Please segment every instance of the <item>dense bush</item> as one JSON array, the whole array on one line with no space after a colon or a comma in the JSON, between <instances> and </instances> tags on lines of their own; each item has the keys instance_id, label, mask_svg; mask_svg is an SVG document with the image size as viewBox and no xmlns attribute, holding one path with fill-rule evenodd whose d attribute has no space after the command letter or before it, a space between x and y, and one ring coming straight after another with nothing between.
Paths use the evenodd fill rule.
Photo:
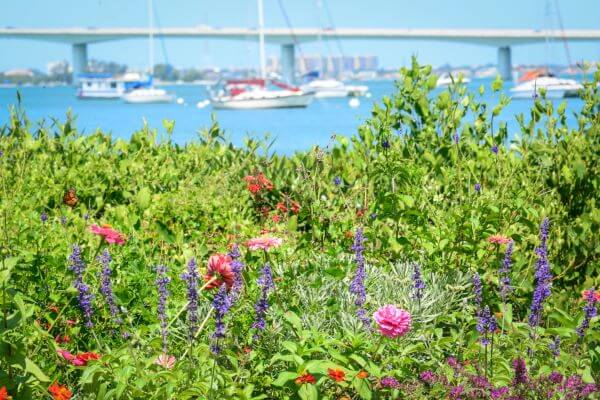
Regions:
<instances>
[{"instance_id":1,"label":"dense bush","mask_svg":"<svg viewBox=\"0 0 600 400\"><path fill-rule=\"evenodd\" d=\"M472 95L457 84L433 98L434 79L429 69L416 63L402 71L395 96L383 99L354 138L334 137L330 146L288 156L272 155L265 144L249 140L243 149L229 144L216 123L184 147L170 141L173 122L165 121L165 137L146 126L126 141L100 132L80 136L72 119L32 125L21 108L14 108L9 123L0 130L1 245L0 387L14 398L192 398L231 399L466 398L523 399L593 397L600 374L600 337L596 313L600 266L600 179L600 95L596 81L586 84L575 130L566 125L566 107L540 98L532 101L531 115L517 117L521 131L510 139L506 124L496 122L509 99L502 95L497 106L480 101L484 90L502 91L500 80ZM266 244L247 242L254 237L274 239Z\"/></svg>"}]
</instances>

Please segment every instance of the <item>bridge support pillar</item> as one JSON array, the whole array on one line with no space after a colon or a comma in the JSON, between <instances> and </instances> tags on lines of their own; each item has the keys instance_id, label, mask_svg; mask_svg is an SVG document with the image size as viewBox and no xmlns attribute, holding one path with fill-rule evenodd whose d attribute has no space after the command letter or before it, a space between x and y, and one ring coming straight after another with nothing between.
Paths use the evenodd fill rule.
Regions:
<instances>
[{"instance_id":1,"label":"bridge support pillar","mask_svg":"<svg viewBox=\"0 0 600 400\"><path fill-rule=\"evenodd\" d=\"M283 44L281 47L281 63L282 77L285 82L290 83L294 83L295 79L295 44Z\"/></svg>"},{"instance_id":2,"label":"bridge support pillar","mask_svg":"<svg viewBox=\"0 0 600 400\"><path fill-rule=\"evenodd\" d=\"M74 85L77 85L79 80L79 75L85 72L87 68L88 61L87 52L87 43L78 43L72 45L72 81Z\"/></svg>"},{"instance_id":3,"label":"bridge support pillar","mask_svg":"<svg viewBox=\"0 0 600 400\"><path fill-rule=\"evenodd\" d=\"M512 71L511 52L511 48L508 46L498 47L498 55L497 68L501 77L505 81L512 81Z\"/></svg>"}]
</instances>

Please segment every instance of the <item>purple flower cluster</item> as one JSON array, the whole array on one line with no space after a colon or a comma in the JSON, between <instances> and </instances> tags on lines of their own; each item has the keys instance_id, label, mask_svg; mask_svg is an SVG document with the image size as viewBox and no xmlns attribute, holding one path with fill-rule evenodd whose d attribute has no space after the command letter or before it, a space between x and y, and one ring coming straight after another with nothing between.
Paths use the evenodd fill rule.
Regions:
<instances>
[{"instance_id":1,"label":"purple flower cluster","mask_svg":"<svg viewBox=\"0 0 600 400\"><path fill-rule=\"evenodd\" d=\"M42 212L40 216L40 219L42 223L43 223L47 222L48 218L48 214L46 212Z\"/></svg>"},{"instance_id":2,"label":"purple flower cluster","mask_svg":"<svg viewBox=\"0 0 600 400\"><path fill-rule=\"evenodd\" d=\"M424 281L422 280L422 276L419 264L417 263L413 263L413 273L412 277L413 283L413 292L412 297L419 301L422 299L424 293L425 285Z\"/></svg>"},{"instance_id":3,"label":"purple flower cluster","mask_svg":"<svg viewBox=\"0 0 600 400\"><path fill-rule=\"evenodd\" d=\"M590 320L597 315L595 292L594 287L586 292L585 299L585 304L583 308L584 314L584 318L579 327L575 330L580 338L583 338L587 329L589 328Z\"/></svg>"},{"instance_id":4,"label":"purple flower cluster","mask_svg":"<svg viewBox=\"0 0 600 400\"><path fill-rule=\"evenodd\" d=\"M497 154L498 154L499 149L497 145L493 145L491 148L492 153Z\"/></svg>"},{"instance_id":5,"label":"purple flower cluster","mask_svg":"<svg viewBox=\"0 0 600 400\"><path fill-rule=\"evenodd\" d=\"M504 260L499 270L500 294L504 304L506 304L508 296L509 296L513 289L511 286L510 273L512 261L512 256L514 244L511 240L507 246L505 253Z\"/></svg>"},{"instance_id":6,"label":"purple flower cluster","mask_svg":"<svg viewBox=\"0 0 600 400\"><path fill-rule=\"evenodd\" d=\"M529 321L529 325L534 328L540 325L541 316L545 299L549 297L551 293L551 284L552 276L548 260L547 249L547 241L550 222L548 218L545 218L540 227L540 245L536 248L536 252L538 259L536 264L535 281L536 284L530 309Z\"/></svg>"},{"instance_id":7,"label":"purple flower cluster","mask_svg":"<svg viewBox=\"0 0 600 400\"><path fill-rule=\"evenodd\" d=\"M86 321L85 325L88 328L94 327L91 319L93 312L92 302L94 298L94 295L90 293L90 287L84 282L83 278L86 267L86 265L82 258L80 246L76 245L73 245L73 251L69 258L70 265L69 268L77 276L73 285L78 291L78 299L80 308Z\"/></svg>"},{"instance_id":8,"label":"purple flower cluster","mask_svg":"<svg viewBox=\"0 0 600 400\"><path fill-rule=\"evenodd\" d=\"M558 357L560 354L560 336L556 335L553 341L549 344L549 348L554 356L554 357Z\"/></svg>"},{"instance_id":9,"label":"purple flower cluster","mask_svg":"<svg viewBox=\"0 0 600 400\"><path fill-rule=\"evenodd\" d=\"M217 341L225 337L225 327L224 318L232 305L232 299L227 293L226 285L221 285L218 292L215 296L212 304L215 311L215 330L212 336L215 342L211 347L212 352L216 354L220 353L220 348Z\"/></svg>"},{"instance_id":10,"label":"purple flower cluster","mask_svg":"<svg viewBox=\"0 0 600 400\"><path fill-rule=\"evenodd\" d=\"M481 189L481 184L479 183L475 183L474 188L474 189L476 193L480 193Z\"/></svg>"},{"instance_id":11,"label":"purple flower cluster","mask_svg":"<svg viewBox=\"0 0 600 400\"><path fill-rule=\"evenodd\" d=\"M163 354L167 354L167 339L168 335L166 309L166 305L169 294L168 288L167 287L171 280L167 275L168 269L166 265L158 265L156 268L157 277L155 283L157 287L158 297L158 303L157 310L161 328Z\"/></svg>"},{"instance_id":12,"label":"purple flower cluster","mask_svg":"<svg viewBox=\"0 0 600 400\"><path fill-rule=\"evenodd\" d=\"M232 293L233 301L237 300L243 285L242 273L244 265L240 260L241 255L237 244L234 244L232 248L231 252L228 253L232 260L230 265L233 273L234 273L234 281L232 287Z\"/></svg>"},{"instance_id":13,"label":"purple flower cluster","mask_svg":"<svg viewBox=\"0 0 600 400\"><path fill-rule=\"evenodd\" d=\"M261 288L261 295L255 305L256 319L252 326L257 331L254 336L255 341L259 336L259 331L265 330L266 324L266 313L269 307L268 298L269 291L273 290L275 286L273 281L272 274L269 264L267 262L261 272L261 275L258 280L258 284Z\"/></svg>"},{"instance_id":14,"label":"purple flower cluster","mask_svg":"<svg viewBox=\"0 0 600 400\"><path fill-rule=\"evenodd\" d=\"M430 385L433 385L437 380L437 375L433 372L431 370L427 370L425 371L424 371L419 374L419 378L424 382Z\"/></svg>"},{"instance_id":15,"label":"purple flower cluster","mask_svg":"<svg viewBox=\"0 0 600 400\"><path fill-rule=\"evenodd\" d=\"M362 228L358 228L356 232L352 249L355 255L356 270L354 278L351 282L349 292L355 296L355 304L358 308L357 313L358 318L362 321L365 326L369 328L371 321L364 307L366 300L366 290L364 281L366 277L365 265L365 261L363 253L364 249L364 237Z\"/></svg>"},{"instance_id":16,"label":"purple flower cluster","mask_svg":"<svg viewBox=\"0 0 600 400\"><path fill-rule=\"evenodd\" d=\"M481 311L482 303L483 300L482 295L482 291L483 291L481 279L478 273L475 273L473 277L473 288L475 299L476 310L476 314L479 315Z\"/></svg>"},{"instance_id":17,"label":"purple flower cluster","mask_svg":"<svg viewBox=\"0 0 600 400\"><path fill-rule=\"evenodd\" d=\"M395 378L391 376L386 376L382 378L381 377L380 383L382 387L394 389L399 387L400 385L399 381Z\"/></svg>"},{"instance_id":18,"label":"purple flower cluster","mask_svg":"<svg viewBox=\"0 0 600 400\"><path fill-rule=\"evenodd\" d=\"M491 336L495 332L497 325L495 319L491 314L488 306L485 306L481 313L480 313L476 328L478 332L482 335L481 343L486 346L489 344L489 335Z\"/></svg>"},{"instance_id":19,"label":"purple flower cluster","mask_svg":"<svg viewBox=\"0 0 600 400\"><path fill-rule=\"evenodd\" d=\"M340 186L342 182L341 178L338 176L335 177L333 183L334 181L335 186Z\"/></svg>"},{"instance_id":20,"label":"purple flower cluster","mask_svg":"<svg viewBox=\"0 0 600 400\"><path fill-rule=\"evenodd\" d=\"M524 359L514 359L512 365L513 365L514 373L513 381L512 382L513 386L525 385L529 382L528 373Z\"/></svg>"},{"instance_id":21,"label":"purple flower cluster","mask_svg":"<svg viewBox=\"0 0 600 400\"><path fill-rule=\"evenodd\" d=\"M197 269L197 264L195 258L192 257L188 263L186 272L182 273L181 278L187 283L187 315L189 327L189 333L188 331L189 340L192 341L197 330L198 318L198 283L199 275Z\"/></svg>"},{"instance_id":22,"label":"purple flower cluster","mask_svg":"<svg viewBox=\"0 0 600 400\"><path fill-rule=\"evenodd\" d=\"M459 143L460 138L458 134L459 133L454 133L453 138L454 143L457 144Z\"/></svg>"},{"instance_id":23,"label":"purple flower cluster","mask_svg":"<svg viewBox=\"0 0 600 400\"><path fill-rule=\"evenodd\" d=\"M96 258L102 267L101 272L101 284L100 291L104 297L108 306L111 316L116 324L120 324L122 321L119 316L119 312L113 291L111 281L111 277L112 271L110 265L112 259L108 249L104 249L104 251Z\"/></svg>"}]
</instances>

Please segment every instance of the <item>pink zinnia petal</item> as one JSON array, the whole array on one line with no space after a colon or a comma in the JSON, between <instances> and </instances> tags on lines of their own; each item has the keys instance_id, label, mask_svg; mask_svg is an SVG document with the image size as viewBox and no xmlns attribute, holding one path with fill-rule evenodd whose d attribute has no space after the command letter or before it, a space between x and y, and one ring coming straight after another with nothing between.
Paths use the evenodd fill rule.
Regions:
<instances>
[{"instance_id":1,"label":"pink zinnia petal","mask_svg":"<svg viewBox=\"0 0 600 400\"><path fill-rule=\"evenodd\" d=\"M404 335L411 329L411 317L409 312L398 308L393 305L385 305L376 311L373 316L378 326L380 333L385 336L393 338Z\"/></svg>"}]
</instances>

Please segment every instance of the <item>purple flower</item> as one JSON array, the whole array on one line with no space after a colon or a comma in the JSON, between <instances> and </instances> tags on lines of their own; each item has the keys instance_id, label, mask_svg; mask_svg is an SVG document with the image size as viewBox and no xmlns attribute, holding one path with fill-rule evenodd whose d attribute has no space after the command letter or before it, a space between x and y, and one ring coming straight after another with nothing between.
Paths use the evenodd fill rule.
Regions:
<instances>
[{"instance_id":1,"label":"purple flower","mask_svg":"<svg viewBox=\"0 0 600 400\"><path fill-rule=\"evenodd\" d=\"M506 249L503 263L499 271L500 290L500 294L504 304L506 304L508 295L512 292L511 282L510 277L510 272L512 261L512 256L514 243L511 240L508 244Z\"/></svg>"},{"instance_id":2,"label":"purple flower","mask_svg":"<svg viewBox=\"0 0 600 400\"><path fill-rule=\"evenodd\" d=\"M450 389L449 398L452 399L460 399L461 396L464 390L464 388L462 385L458 385L453 387L452 387L451 391Z\"/></svg>"},{"instance_id":3,"label":"purple flower","mask_svg":"<svg viewBox=\"0 0 600 400\"><path fill-rule=\"evenodd\" d=\"M266 325L266 313L269 307L268 298L269 291L275 288L270 267L267 262L262 270L257 283L261 288L261 295L255 306L256 319L252 327L257 330L254 336L255 340L259 338L259 331L265 330Z\"/></svg>"},{"instance_id":4,"label":"purple flower","mask_svg":"<svg viewBox=\"0 0 600 400\"><path fill-rule=\"evenodd\" d=\"M457 144L458 144L460 139L458 133L456 133L453 135L453 139L456 145Z\"/></svg>"},{"instance_id":5,"label":"purple flower","mask_svg":"<svg viewBox=\"0 0 600 400\"><path fill-rule=\"evenodd\" d=\"M502 399L509 391L508 387L504 386L496 389L491 389L490 393L491 397L493 400Z\"/></svg>"},{"instance_id":6,"label":"purple flower","mask_svg":"<svg viewBox=\"0 0 600 400\"><path fill-rule=\"evenodd\" d=\"M234 244L231 251L228 255L230 256L232 260L230 264L232 271L234 274L234 282L232 286L232 297L234 302L238 298L243 285L242 273L244 265L240 260L241 255L237 244Z\"/></svg>"},{"instance_id":7,"label":"purple flower","mask_svg":"<svg viewBox=\"0 0 600 400\"><path fill-rule=\"evenodd\" d=\"M386 376L382 378L381 377L380 383L382 387L396 389L394 388L399 388L400 384L397 379L391 376Z\"/></svg>"},{"instance_id":8,"label":"purple flower","mask_svg":"<svg viewBox=\"0 0 600 400\"><path fill-rule=\"evenodd\" d=\"M93 326L91 319L93 313L92 302L94 298L94 295L90 293L89 285L85 284L83 279L86 267L86 265L81 256L81 250L79 246L73 245L72 249L73 249L72 253L69 259L70 264L69 269L77 275L73 285L78 291L78 299L80 308L86 321L86 328L92 328Z\"/></svg>"},{"instance_id":9,"label":"purple flower","mask_svg":"<svg viewBox=\"0 0 600 400\"><path fill-rule=\"evenodd\" d=\"M494 318L491 314L488 306L485 307L480 314L476 327L477 331L484 337L481 339L481 343L486 346L489 344L488 334L492 336L495 331L497 326Z\"/></svg>"},{"instance_id":10,"label":"purple flower","mask_svg":"<svg viewBox=\"0 0 600 400\"><path fill-rule=\"evenodd\" d=\"M491 150L494 154L498 154L499 149L497 145L493 145L491 148Z\"/></svg>"},{"instance_id":11,"label":"purple flower","mask_svg":"<svg viewBox=\"0 0 600 400\"><path fill-rule=\"evenodd\" d=\"M549 348L554 356L554 357L558 357L560 354L560 336L556 335L553 341L549 344Z\"/></svg>"},{"instance_id":12,"label":"purple flower","mask_svg":"<svg viewBox=\"0 0 600 400\"><path fill-rule=\"evenodd\" d=\"M586 302L583 308L584 314L584 318L579 326L576 331L580 338L583 338L587 329L589 328L590 320L597 315L596 301L595 296L595 292L594 288L589 289L591 290L586 291L585 300Z\"/></svg>"},{"instance_id":13,"label":"purple flower","mask_svg":"<svg viewBox=\"0 0 600 400\"><path fill-rule=\"evenodd\" d=\"M199 275L197 271L197 266L195 258L192 257L188 263L187 267L187 271L181 274L181 278L187 283L187 315L189 327L189 333L188 331L189 340L192 341L197 330L198 318L198 283Z\"/></svg>"},{"instance_id":14,"label":"purple flower","mask_svg":"<svg viewBox=\"0 0 600 400\"><path fill-rule=\"evenodd\" d=\"M373 220L377 218L377 213L371 213L370 216L371 219Z\"/></svg>"},{"instance_id":15,"label":"purple flower","mask_svg":"<svg viewBox=\"0 0 600 400\"><path fill-rule=\"evenodd\" d=\"M90 214L89 213L85 213L83 217L85 221L88 221L90 217Z\"/></svg>"},{"instance_id":16,"label":"purple flower","mask_svg":"<svg viewBox=\"0 0 600 400\"><path fill-rule=\"evenodd\" d=\"M528 384L528 374L525 362L523 359L515 359L512 364L513 365L514 373L513 381L512 382L513 386L524 385Z\"/></svg>"},{"instance_id":17,"label":"purple flower","mask_svg":"<svg viewBox=\"0 0 600 400\"><path fill-rule=\"evenodd\" d=\"M102 267L101 274L101 286L100 291L104 297L109 308L110 313L115 323L120 324L122 321L118 314L120 314L117 307L115 298L112 287L111 280L111 274L112 272L110 266L112 259L108 250L109 249L105 249L97 258Z\"/></svg>"},{"instance_id":18,"label":"purple flower","mask_svg":"<svg viewBox=\"0 0 600 400\"><path fill-rule=\"evenodd\" d=\"M44 223L48 220L48 216L46 212L42 212L40 216L40 219L42 223Z\"/></svg>"},{"instance_id":19,"label":"purple flower","mask_svg":"<svg viewBox=\"0 0 600 400\"><path fill-rule=\"evenodd\" d=\"M212 337L216 341L211 347L212 352L216 354L220 353L220 348L217 341L225 337L225 327L224 318L232 305L232 301L231 297L227 295L226 285L221 285L218 292L215 296L212 304L215 311L215 330Z\"/></svg>"},{"instance_id":20,"label":"purple flower","mask_svg":"<svg viewBox=\"0 0 600 400\"><path fill-rule=\"evenodd\" d=\"M481 189L481 184L479 183L475 183L474 188L474 189L476 193L480 193Z\"/></svg>"},{"instance_id":21,"label":"purple flower","mask_svg":"<svg viewBox=\"0 0 600 400\"><path fill-rule=\"evenodd\" d=\"M334 182L335 186L340 186L342 182L341 178L338 176L337 175L334 179Z\"/></svg>"},{"instance_id":22,"label":"purple flower","mask_svg":"<svg viewBox=\"0 0 600 400\"><path fill-rule=\"evenodd\" d=\"M363 253L364 249L364 237L362 228L358 228L356 232L352 249L354 251L356 268L355 276L351 282L349 292L355 296L355 304L358 308L357 313L358 318L361 320L366 327L370 327L371 319L368 317L364 306L366 302L366 291L364 283L366 275L365 268L365 261Z\"/></svg>"},{"instance_id":23,"label":"purple flower","mask_svg":"<svg viewBox=\"0 0 600 400\"><path fill-rule=\"evenodd\" d=\"M381 144L384 149L386 149L390 148L390 144L388 140L386 139L384 139Z\"/></svg>"},{"instance_id":24,"label":"purple flower","mask_svg":"<svg viewBox=\"0 0 600 400\"><path fill-rule=\"evenodd\" d=\"M476 311L476 315L479 315L481 311L482 301L482 284L481 279L478 273L475 273L473 277L473 287L475 298Z\"/></svg>"},{"instance_id":25,"label":"purple flower","mask_svg":"<svg viewBox=\"0 0 600 400\"><path fill-rule=\"evenodd\" d=\"M422 299L424 293L425 285L422 278L420 267L418 263L413 263L413 273L412 277L413 283L413 292L412 297L419 301Z\"/></svg>"},{"instance_id":26,"label":"purple flower","mask_svg":"<svg viewBox=\"0 0 600 400\"><path fill-rule=\"evenodd\" d=\"M540 245L536 248L536 252L538 259L536 264L535 281L536 284L530 309L529 321L529 325L534 328L539 326L543 309L544 300L549 297L551 293L551 284L552 276L548 260L547 251L547 244L548 232L550 223L548 218L545 217L540 227Z\"/></svg>"},{"instance_id":27,"label":"purple flower","mask_svg":"<svg viewBox=\"0 0 600 400\"><path fill-rule=\"evenodd\" d=\"M158 303L157 310L161 328L163 354L167 354L167 345L168 329L166 311L166 305L169 294L167 286L171 280L167 275L168 269L166 265L158 265L156 268L157 276L155 283L157 287L158 297Z\"/></svg>"},{"instance_id":28,"label":"purple flower","mask_svg":"<svg viewBox=\"0 0 600 400\"><path fill-rule=\"evenodd\" d=\"M65 216L61 216L60 221L60 222L63 226L67 224L67 217Z\"/></svg>"},{"instance_id":29,"label":"purple flower","mask_svg":"<svg viewBox=\"0 0 600 400\"><path fill-rule=\"evenodd\" d=\"M557 371L552 371L548 376L549 381L555 384L559 384L562 383L563 379L563 375L559 372Z\"/></svg>"},{"instance_id":30,"label":"purple flower","mask_svg":"<svg viewBox=\"0 0 600 400\"><path fill-rule=\"evenodd\" d=\"M419 378L424 382L430 385L434 384L437 378L436 374L429 370L427 370L420 373Z\"/></svg>"},{"instance_id":31,"label":"purple flower","mask_svg":"<svg viewBox=\"0 0 600 400\"><path fill-rule=\"evenodd\" d=\"M490 389L493 387L492 386L486 377L477 375L471 375L470 378L469 378L473 385L474 386L480 389Z\"/></svg>"}]
</instances>

